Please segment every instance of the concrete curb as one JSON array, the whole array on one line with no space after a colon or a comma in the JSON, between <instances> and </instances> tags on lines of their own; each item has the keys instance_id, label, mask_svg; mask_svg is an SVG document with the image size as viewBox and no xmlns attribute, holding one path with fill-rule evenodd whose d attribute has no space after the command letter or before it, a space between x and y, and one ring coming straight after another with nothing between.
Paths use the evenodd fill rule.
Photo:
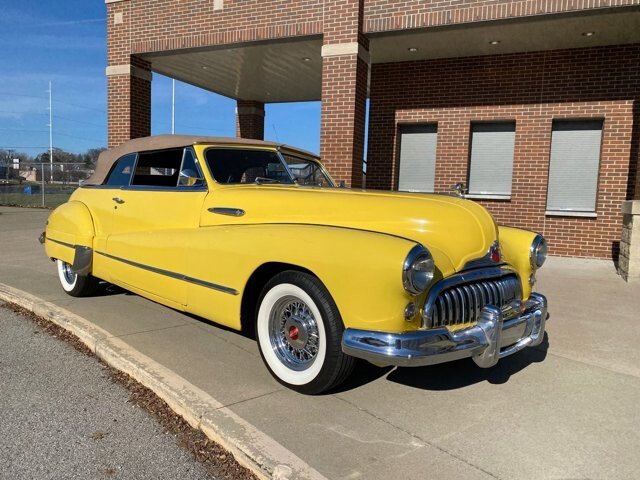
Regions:
<instances>
[{"instance_id":1,"label":"concrete curb","mask_svg":"<svg viewBox=\"0 0 640 480\"><path fill-rule=\"evenodd\" d=\"M232 453L238 462L249 469L262 479L291 480L327 480L320 473L276 441L236 414L214 398L174 372L148 357L113 335L82 317L28 293L0 283L0 299L20 306L74 334L100 358L112 367L129 375L140 383L153 391L193 427L201 430L208 437Z\"/></svg>"}]
</instances>

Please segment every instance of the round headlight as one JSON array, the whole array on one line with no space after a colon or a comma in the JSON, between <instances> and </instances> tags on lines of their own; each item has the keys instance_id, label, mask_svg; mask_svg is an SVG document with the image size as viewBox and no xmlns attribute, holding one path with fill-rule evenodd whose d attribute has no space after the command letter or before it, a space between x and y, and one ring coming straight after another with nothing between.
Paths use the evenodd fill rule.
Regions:
<instances>
[{"instance_id":1,"label":"round headlight","mask_svg":"<svg viewBox=\"0 0 640 480\"><path fill-rule=\"evenodd\" d=\"M417 245L411 249L404 262L402 278L405 290L413 295L418 295L424 292L433 280L435 267L433 259L429 251L423 245Z\"/></svg>"},{"instance_id":2,"label":"round headlight","mask_svg":"<svg viewBox=\"0 0 640 480\"><path fill-rule=\"evenodd\" d=\"M532 268L535 270L543 266L547 256L548 248L546 241L541 235L537 235L534 239L531 246L530 251L530 260Z\"/></svg>"}]
</instances>

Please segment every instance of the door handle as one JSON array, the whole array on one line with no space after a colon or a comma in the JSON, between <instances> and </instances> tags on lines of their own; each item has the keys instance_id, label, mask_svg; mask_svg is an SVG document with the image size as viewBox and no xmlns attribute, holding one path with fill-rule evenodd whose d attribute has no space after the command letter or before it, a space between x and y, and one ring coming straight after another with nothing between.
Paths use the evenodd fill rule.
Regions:
<instances>
[{"instance_id":1,"label":"door handle","mask_svg":"<svg viewBox=\"0 0 640 480\"><path fill-rule=\"evenodd\" d=\"M239 217L245 215L245 211L241 209L237 208L218 207L208 208L209 212L222 215Z\"/></svg>"},{"instance_id":2,"label":"door handle","mask_svg":"<svg viewBox=\"0 0 640 480\"><path fill-rule=\"evenodd\" d=\"M125 201L119 197L113 197L112 200L118 204L122 204L126 202Z\"/></svg>"}]
</instances>

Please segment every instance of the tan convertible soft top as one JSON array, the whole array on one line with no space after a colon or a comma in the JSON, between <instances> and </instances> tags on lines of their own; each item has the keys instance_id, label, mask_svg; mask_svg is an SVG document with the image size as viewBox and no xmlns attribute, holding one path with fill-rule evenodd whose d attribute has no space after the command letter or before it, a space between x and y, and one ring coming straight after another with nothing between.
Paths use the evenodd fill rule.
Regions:
<instances>
[{"instance_id":1,"label":"tan convertible soft top","mask_svg":"<svg viewBox=\"0 0 640 480\"><path fill-rule=\"evenodd\" d=\"M174 135L168 134L131 139L117 147L102 152L98 159L95 172L89 178L83 182L83 185L99 185L104 183L107 175L116 161L124 155L132 153L184 147L197 144L240 145L249 145L284 148L298 153L317 158L316 154L274 142L228 137L195 136L187 135Z\"/></svg>"}]
</instances>

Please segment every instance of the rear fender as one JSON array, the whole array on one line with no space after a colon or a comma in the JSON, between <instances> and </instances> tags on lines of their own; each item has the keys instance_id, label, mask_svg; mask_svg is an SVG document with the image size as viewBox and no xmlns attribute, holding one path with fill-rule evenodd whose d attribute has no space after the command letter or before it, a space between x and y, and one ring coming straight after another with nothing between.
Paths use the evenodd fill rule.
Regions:
<instances>
[{"instance_id":1,"label":"rear fender","mask_svg":"<svg viewBox=\"0 0 640 480\"><path fill-rule=\"evenodd\" d=\"M87 275L91 272L93 239L95 234L93 219L89 210L84 203L77 201L70 201L60 206L53 211L47 222L44 239L45 251L50 258L61 260L72 265L72 270L79 275Z\"/></svg>"}]
</instances>

